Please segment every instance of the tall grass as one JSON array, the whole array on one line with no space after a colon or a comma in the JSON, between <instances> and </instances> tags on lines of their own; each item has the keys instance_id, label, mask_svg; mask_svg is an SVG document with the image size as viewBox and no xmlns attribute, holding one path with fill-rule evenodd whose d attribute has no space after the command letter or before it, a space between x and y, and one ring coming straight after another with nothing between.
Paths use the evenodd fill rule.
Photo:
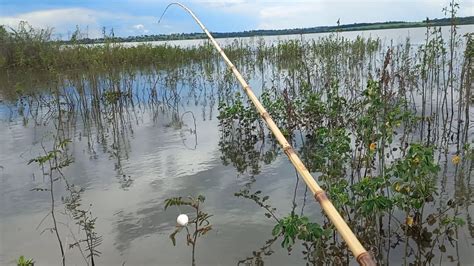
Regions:
<instances>
[{"instance_id":1,"label":"tall grass","mask_svg":"<svg viewBox=\"0 0 474 266\"><path fill-rule=\"evenodd\" d=\"M8 70L18 70L31 69L57 71L95 69L108 69L120 67L157 66L165 68L189 65L196 61L201 61L207 59L214 53L208 45L200 46L187 49L165 45L154 46L147 44L140 44L136 46L127 47L109 40L102 44L93 45L73 44L64 45L51 39L52 29L36 29L23 21L17 28L8 30L0 26L0 68Z\"/></svg>"}]
</instances>

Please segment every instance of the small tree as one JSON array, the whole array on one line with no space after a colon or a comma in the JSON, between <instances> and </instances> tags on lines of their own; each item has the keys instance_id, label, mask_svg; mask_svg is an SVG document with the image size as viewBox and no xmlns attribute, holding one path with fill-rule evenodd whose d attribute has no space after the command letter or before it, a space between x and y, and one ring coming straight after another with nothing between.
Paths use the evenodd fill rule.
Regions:
<instances>
[{"instance_id":1,"label":"small tree","mask_svg":"<svg viewBox=\"0 0 474 266\"><path fill-rule=\"evenodd\" d=\"M209 214L202 211L202 207L201 204L205 201L205 197L199 194L196 198L190 197L189 196L186 200L181 197L170 198L165 200L165 210L171 206L180 206L184 205L192 207L195 211L195 217L189 221L190 227L194 227L194 232L189 230L187 225L182 226L178 224L175 231L169 235L174 245L176 245L176 241L175 236L185 227L187 234L186 240L187 238L186 244L192 246L192 265L196 265L195 258L195 250L197 242L198 237L203 236L212 229L212 225L210 224L209 219L212 215Z\"/></svg>"}]
</instances>

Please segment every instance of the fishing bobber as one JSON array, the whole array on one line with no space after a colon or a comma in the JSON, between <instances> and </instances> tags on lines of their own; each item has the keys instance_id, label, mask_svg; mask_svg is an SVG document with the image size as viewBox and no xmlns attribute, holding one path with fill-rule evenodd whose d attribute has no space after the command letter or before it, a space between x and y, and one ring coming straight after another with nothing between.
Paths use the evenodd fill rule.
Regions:
<instances>
[{"instance_id":1,"label":"fishing bobber","mask_svg":"<svg viewBox=\"0 0 474 266\"><path fill-rule=\"evenodd\" d=\"M177 224L181 226L186 226L188 224L189 220L188 216L185 214L180 214L177 218Z\"/></svg>"}]
</instances>

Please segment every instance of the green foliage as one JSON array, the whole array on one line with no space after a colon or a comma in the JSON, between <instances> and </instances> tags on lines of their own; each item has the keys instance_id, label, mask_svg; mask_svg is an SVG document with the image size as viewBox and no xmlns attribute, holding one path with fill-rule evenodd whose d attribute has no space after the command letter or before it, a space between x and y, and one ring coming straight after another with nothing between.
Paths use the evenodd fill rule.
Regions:
<instances>
[{"instance_id":1,"label":"green foliage","mask_svg":"<svg viewBox=\"0 0 474 266\"><path fill-rule=\"evenodd\" d=\"M221 102L218 108L219 110L219 114L218 118L221 124L223 123L227 123L230 121L237 121L239 125L243 127L243 128L247 128L257 121L259 118L258 114L255 109L252 105L244 104L241 94L238 91L233 98L233 104L229 105L224 102Z\"/></svg>"},{"instance_id":2,"label":"green foliage","mask_svg":"<svg viewBox=\"0 0 474 266\"><path fill-rule=\"evenodd\" d=\"M17 266L34 266L35 263L33 259L28 259L22 255L22 256L19 257L16 263L17 263Z\"/></svg>"},{"instance_id":3,"label":"green foliage","mask_svg":"<svg viewBox=\"0 0 474 266\"><path fill-rule=\"evenodd\" d=\"M285 107L285 103L283 97L280 97L280 95L271 95L271 92L267 90L263 92L261 96L261 100L263 105L274 120L279 124L277 124L280 128L284 129L289 127L285 124L286 120L287 111Z\"/></svg>"},{"instance_id":4,"label":"green foliage","mask_svg":"<svg viewBox=\"0 0 474 266\"><path fill-rule=\"evenodd\" d=\"M302 105L302 111L305 115L305 124L310 125L319 125L323 124L324 119L326 116L327 111L326 110L326 105L321 98L323 96L319 93L308 93L310 94L306 96L307 101L304 101Z\"/></svg>"},{"instance_id":5,"label":"green foliage","mask_svg":"<svg viewBox=\"0 0 474 266\"><path fill-rule=\"evenodd\" d=\"M93 217L91 210L81 208L81 195L84 189L74 186L70 186L68 190L70 194L62 199L64 203L66 208L71 215L73 219L85 235L85 239L81 239L69 245L69 248L73 248L80 245L85 242L88 252L87 257L91 259L92 265L95 257L99 257L101 253L97 248L100 246L104 238L96 233L95 228L97 217Z\"/></svg>"},{"instance_id":6,"label":"green foliage","mask_svg":"<svg viewBox=\"0 0 474 266\"><path fill-rule=\"evenodd\" d=\"M282 235L283 239L281 246L290 250L295 243L296 239L303 241L309 242L313 242L317 241L323 237L327 237L331 234L331 230L324 229L318 224L309 222L309 218L304 216L298 216L297 214L291 213L289 216L285 217L278 222L275 226L272 231L273 236L277 236Z\"/></svg>"},{"instance_id":7,"label":"green foliage","mask_svg":"<svg viewBox=\"0 0 474 266\"><path fill-rule=\"evenodd\" d=\"M181 197L177 197L169 198L165 200L165 210L171 206L184 206L182 205L190 206L194 208L200 207L199 206L199 204L204 202L205 201L205 197L201 195L199 195L195 198L191 197L186 198L188 199L184 199Z\"/></svg>"},{"instance_id":8,"label":"green foliage","mask_svg":"<svg viewBox=\"0 0 474 266\"><path fill-rule=\"evenodd\" d=\"M316 129L310 137L302 152L305 154L305 158L308 163L308 167L313 171L318 171L324 173L328 177L343 177L345 164L349 158L349 152L351 151L350 144L350 139L345 128L332 129L324 127Z\"/></svg>"},{"instance_id":9,"label":"green foliage","mask_svg":"<svg viewBox=\"0 0 474 266\"><path fill-rule=\"evenodd\" d=\"M88 252L87 256L90 260L92 265L95 265L94 258L99 256L101 252L97 250L98 246L102 243L102 237L95 232L95 226L97 218L92 216L91 209L81 209L81 193L85 190L69 183L69 181L64 175L62 170L73 163L73 159L67 154L68 145L72 141L69 139L61 139L55 136L54 146L51 151L44 151L45 155L39 156L29 161L28 164L35 162L41 167L44 175L48 175L50 179L50 188L33 188L32 191L47 191L53 195L53 183L61 179L66 185L66 189L69 194L61 197L65 207L66 211L76 223L84 234L84 239L80 239L75 242L69 244L69 248L80 247L84 242ZM53 224L55 224L54 231L58 231L56 219L53 210L51 214L53 220ZM58 234L57 235L58 241L62 243ZM62 252L62 245L61 243L61 250Z\"/></svg>"},{"instance_id":10,"label":"green foliage","mask_svg":"<svg viewBox=\"0 0 474 266\"><path fill-rule=\"evenodd\" d=\"M52 43L51 40L52 29L35 29L26 22L24 21L19 23L18 28L7 30L3 27L0 30L0 68L32 67L38 64L38 62L43 62L46 70L48 64L52 63L51 59L55 56L55 51L59 50L59 45Z\"/></svg>"},{"instance_id":11,"label":"green foliage","mask_svg":"<svg viewBox=\"0 0 474 266\"><path fill-rule=\"evenodd\" d=\"M237 197L241 197L252 200L258 205L262 208L264 208L266 211L264 215L268 218L273 218L277 221L279 221L275 213L276 209L276 208L272 207L267 201L269 200L269 196L263 196L261 195L262 191L260 190L253 192L255 193L250 193L250 189L242 189L241 191L234 194Z\"/></svg>"},{"instance_id":12,"label":"green foliage","mask_svg":"<svg viewBox=\"0 0 474 266\"><path fill-rule=\"evenodd\" d=\"M21 22L17 28L8 30L4 27L0 27L0 69L11 69L24 70L28 69L57 71L64 72L68 70L86 69L95 70L107 70L113 67L136 67L151 66L160 67L164 69L181 66L189 66L196 62L206 62L216 54L207 46L201 46L188 49L165 45L155 46L148 44L140 44L136 46L126 47L117 43L113 39L99 45L84 45L79 43L78 39L82 34L78 27L72 36L76 39L66 45L51 39L52 29L36 29L25 22Z\"/></svg>"},{"instance_id":13,"label":"green foliage","mask_svg":"<svg viewBox=\"0 0 474 266\"><path fill-rule=\"evenodd\" d=\"M263 126L256 111L251 105L244 103L240 93L236 93L232 103L221 102L218 107L219 113L218 117L220 130L222 136L219 142L219 146L222 154L221 158L224 165L232 164L236 168L238 172L243 173L248 171L253 175L259 174L260 166L259 162L263 160L267 163L271 162L276 156L276 146L272 146L270 150L266 151L256 148L263 131Z\"/></svg>"},{"instance_id":14,"label":"green foliage","mask_svg":"<svg viewBox=\"0 0 474 266\"><path fill-rule=\"evenodd\" d=\"M391 94L382 90L379 83L371 79L368 80L366 89L362 93L363 97L359 105L363 107L361 114L356 120L357 136L362 143L363 147L368 148L371 143L376 143L382 140L384 141L383 145L393 143L394 129L401 126L403 122L407 123L412 121L414 115L409 111L405 111L405 101L402 99L392 98Z\"/></svg>"},{"instance_id":15,"label":"green foliage","mask_svg":"<svg viewBox=\"0 0 474 266\"><path fill-rule=\"evenodd\" d=\"M189 206L193 208L196 214L196 216L187 223L194 226L194 231L192 232L189 231L187 226L185 227L187 232L186 243L188 245L193 245L193 262L194 260L194 251L196 244L198 238L203 236L207 234L211 229L212 231L212 226L209 220L209 218L213 216L201 210L202 207L201 204L205 202L205 197L201 195L196 196L198 197L189 197L185 199L181 197L176 197L170 198L165 200L165 210L172 206ZM176 230L170 234L170 238L172 241L173 245L176 245L176 235L182 231L183 227L177 226Z\"/></svg>"},{"instance_id":16,"label":"green foliage","mask_svg":"<svg viewBox=\"0 0 474 266\"><path fill-rule=\"evenodd\" d=\"M411 144L405 157L396 161L390 171L393 178L392 185L395 195L395 201L398 206L405 210L418 210L422 208L425 203L433 200L433 197L436 191L435 179L440 168L439 167L434 160L434 154L433 147L427 147L420 144Z\"/></svg>"},{"instance_id":17,"label":"green foliage","mask_svg":"<svg viewBox=\"0 0 474 266\"><path fill-rule=\"evenodd\" d=\"M354 203L350 198L351 188L349 185L348 181L344 179L340 179L335 182L332 182L330 187L327 190L328 195L331 200L336 208L336 209L340 210L344 210L345 207L353 207L353 203Z\"/></svg>"},{"instance_id":18,"label":"green foliage","mask_svg":"<svg viewBox=\"0 0 474 266\"><path fill-rule=\"evenodd\" d=\"M322 228L319 224L310 222L308 217L304 216L299 216L293 212L289 215L281 219L278 218L276 212L276 208L272 207L268 202L269 200L269 196L263 196L260 190L251 193L249 189L244 189L234 195L237 197L242 197L253 201L262 208L266 210L265 215L268 218L272 218L277 222L272 231L272 235L276 238L272 242L281 236L283 239L281 245L284 248L288 249L290 251L297 240L302 241L302 245L309 249L314 248L314 244L321 240L322 237L327 237L331 234L331 230Z\"/></svg>"},{"instance_id":19,"label":"green foliage","mask_svg":"<svg viewBox=\"0 0 474 266\"><path fill-rule=\"evenodd\" d=\"M51 151L48 151L46 155L35 157L37 158L29 159L31 160L27 163L30 164L34 162L40 164L38 165L43 165L47 162L48 162L53 159L56 158L57 154L59 154L62 152L59 150L55 150Z\"/></svg>"},{"instance_id":20,"label":"green foliage","mask_svg":"<svg viewBox=\"0 0 474 266\"><path fill-rule=\"evenodd\" d=\"M385 179L381 177L366 177L352 187L356 195L360 196L360 200L356 204L356 210L362 214L363 216L370 217L382 212L387 211L391 208L393 203L389 196L383 193L390 183Z\"/></svg>"}]
</instances>

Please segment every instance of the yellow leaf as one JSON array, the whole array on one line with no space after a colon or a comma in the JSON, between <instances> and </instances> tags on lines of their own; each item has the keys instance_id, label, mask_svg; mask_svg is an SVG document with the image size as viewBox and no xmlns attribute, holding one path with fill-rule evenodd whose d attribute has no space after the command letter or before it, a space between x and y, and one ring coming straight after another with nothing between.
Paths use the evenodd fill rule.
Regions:
<instances>
[{"instance_id":1,"label":"yellow leaf","mask_svg":"<svg viewBox=\"0 0 474 266\"><path fill-rule=\"evenodd\" d=\"M419 164L420 163L420 159L417 157L416 156L413 160L414 165L415 164Z\"/></svg>"},{"instance_id":2,"label":"yellow leaf","mask_svg":"<svg viewBox=\"0 0 474 266\"><path fill-rule=\"evenodd\" d=\"M406 224L411 227L412 226L414 221L413 217L409 216L406 218Z\"/></svg>"},{"instance_id":3,"label":"yellow leaf","mask_svg":"<svg viewBox=\"0 0 474 266\"><path fill-rule=\"evenodd\" d=\"M396 183L395 186L395 191L400 192L401 188L401 187L400 183Z\"/></svg>"},{"instance_id":4,"label":"yellow leaf","mask_svg":"<svg viewBox=\"0 0 474 266\"><path fill-rule=\"evenodd\" d=\"M461 157L459 155L455 155L454 157L453 155L452 162L454 165L460 164L458 163L461 161Z\"/></svg>"},{"instance_id":5,"label":"yellow leaf","mask_svg":"<svg viewBox=\"0 0 474 266\"><path fill-rule=\"evenodd\" d=\"M369 146L370 151L372 151L372 152L376 150L377 146L377 144L373 142L373 144L372 142Z\"/></svg>"}]
</instances>

